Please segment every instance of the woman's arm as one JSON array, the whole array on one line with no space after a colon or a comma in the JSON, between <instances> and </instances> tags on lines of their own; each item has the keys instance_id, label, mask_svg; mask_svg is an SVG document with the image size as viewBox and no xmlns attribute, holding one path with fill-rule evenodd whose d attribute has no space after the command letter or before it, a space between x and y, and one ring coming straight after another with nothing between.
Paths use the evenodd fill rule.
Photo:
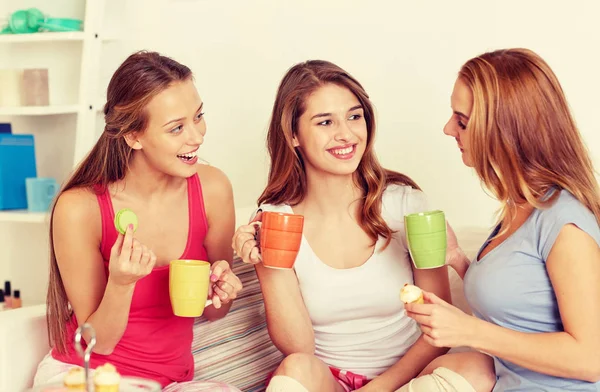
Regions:
<instances>
[{"instance_id":1,"label":"woman's arm","mask_svg":"<svg viewBox=\"0 0 600 392\"><path fill-rule=\"evenodd\" d=\"M530 334L517 332L480 321L473 326L479 331L473 336L472 347L489 353L534 371L554 376L578 379L593 382L600 382L600 248L593 238L575 226L570 224L563 227L546 261L548 273L555 291L565 332Z\"/></svg>"},{"instance_id":2,"label":"woman's arm","mask_svg":"<svg viewBox=\"0 0 600 392\"><path fill-rule=\"evenodd\" d=\"M600 381L600 314L600 283L600 247L589 235L573 225L566 225L561 230L546 261L547 268L558 301L559 309L565 332L545 333L524 333L501 327L467 315L454 307L427 293L425 298L434 304L418 305L406 305L410 316L420 323L429 343L436 346L456 347L465 345L501 358L533 371L553 376L584 380L591 382Z\"/></svg>"},{"instance_id":3,"label":"woman's arm","mask_svg":"<svg viewBox=\"0 0 600 392\"><path fill-rule=\"evenodd\" d=\"M389 391L396 390L414 378L433 360L437 357L446 353L449 349L445 348L433 347L424 340L422 335L399 361L360 390L363 391ZM421 270L413 268L414 274L415 284L425 290L434 292L439 296L449 301L451 297L447 266L440 268L425 270Z\"/></svg>"},{"instance_id":4,"label":"woman's arm","mask_svg":"<svg viewBox=\"0 0 600 392\"><path fill-rule=\"evenodd\" d=\"M255 265L264 299L269 334L276 347L286 356L295 353L304 353L313 354L315 349L314 334L313 327L301 294L297 278L293 270L277 270L264 267L261 263Z\"/></svg>"},{"instance_id":5,"label":"woman's arm","mask_svg":"<svg viewBox=\"0 0 600 392\"><path fill-rule=\"evenodd\" d=\"M254 264L261 287L266 313L268 331L272 341L279 350L286 356L293 353L302 353L313 354L315 350L314 333L313 327L301 294L296 274L293 270L275 270L263 266L259 254L258 244L255 238L259 226L255 222L260 221L262 216L260 208L256 215L248 225L240 226L233 237L231 245L235 251L245 263Z\"/></svg>"},{"instance_id":6,"label":"woman's arm","mask_svg":"<svg viewBox=\"0 0 600 392\"><path fill-rule=\"evenodd\" d=\"M93 351L103 355L110 355L126 329L131 302L136 281L150 272L156 260L153 253L133 239L133 230L128 229L125 236L120 235L112 249L110 271L108 279L105 272L103 259L100 251L101 231L101 218L95 195L88 191L75 189L63 193L58 200L53 217L53 245L62 280L69 302L72 307L79 325L90 323L96 332L96 344ZM139 267L137 271L133 271L134 264ZM90 337L85 336L87 342Z\"/></svg>"},{"instance_id":7,"label":"woman's arm","mask_svg":"<svg viewBox=\"0 0 600 392\"><path fill-rule=\"evenodd\" d=\"M235 226L235 216L232 186L225 174L217 168L206 165L198 165L198 173L202 185L208 228L204 243L208 256L208 260L213 266L213 288L215 292L212 297L214 306L208 306L205 310L204 315L209 320L214 320L224 317L228 312L234 299L241 288L241 283L231 271L233 256L231 245L231 239L233 235Z\"/></svg>"},{"instance_id":8,"label":"woman's arm","mask_svg":"<svg viewBox=\"0 0 600 392\"><path fill-rule=\"evenodd\" d=\"M457 238L451 226L447 223L447 247L446 264L455 270L461 279L464 279L464 277L470 264L470 261L465 254L460 246L459 246Z\"/></svg>"}]
</instances>

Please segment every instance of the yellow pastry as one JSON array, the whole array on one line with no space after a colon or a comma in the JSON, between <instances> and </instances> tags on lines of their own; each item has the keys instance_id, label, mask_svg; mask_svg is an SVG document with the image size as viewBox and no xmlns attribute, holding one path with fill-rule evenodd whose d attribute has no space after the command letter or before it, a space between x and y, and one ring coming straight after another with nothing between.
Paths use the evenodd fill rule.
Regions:
<instances>
[{"instance_id":1,"label":"yellow pastry","mask_svg":"<svg viewBox=\"0 0 600 392\"><path fill-rule=\"evenodd\" d=\"M119 392L120 377L121 378L114 365L107 363L103 365L96 368L94 375L94 380L95 392Z\"/></svg>"},{"instance_id":2,"label":"yellow pastry","mask_svg":"<svg viewBox=\"0 0 600 392\"><path fill-rule=\"evenodd\" d=\"M75 367L76 368L71 368L65 376L63 382L68 391L86 391L85 380L85 376L83 368Z\"/></svg>"},{"instance_id":3,"label":"yellow pastry","mask_svg":"<svg viewBox=\"0 0 600 392\"><path fill-rule=\"evenodd\" d=\"M424 302L423 293L421 289L415 285L405 284L402 288L400 292L400 299L406 304L412 303L419 304L423 304Z\"/></svg>"}]
</instances>

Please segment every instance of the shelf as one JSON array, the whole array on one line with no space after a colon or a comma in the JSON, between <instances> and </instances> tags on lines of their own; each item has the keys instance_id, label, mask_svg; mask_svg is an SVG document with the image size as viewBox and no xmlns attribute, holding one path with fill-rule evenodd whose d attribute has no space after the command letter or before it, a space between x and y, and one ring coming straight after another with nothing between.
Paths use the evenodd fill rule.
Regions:
<instances>
[{"instance_id":1,"label":"shelf","mask_svg":"<svg viewBox=\"0 0 600 392\"><path fill-rule=\"evenodd\" d=\"M47 213L33 212L29 212L26 210L0 210L0 222L22 222L39 223L43 223L48 220L49 214Z\"/></svg>"},{"instance_id":2,"label":"shelf","mask_svg":"<svg viewBox=\"0 0 600 392\"><path fill-rule=\"evenodd\" d=\"M83 41L85 36L85 32L45 32L43 33L17 34L4 34L0 35L0 42L8 43L35 42L62 41Z\"/></svg>"},{"instance_id":3,"label":"shelf","mask_svg":"<svg viewBox=\"0 0 600 392\"><path fill-rule=\"evenodd\" d=\"M51 105L49 106L32 106L10 107L0 107L0 116L43 116L49 115L72 114L76 114L79 110L79 105Z\"/></svg>"}]
</instances>

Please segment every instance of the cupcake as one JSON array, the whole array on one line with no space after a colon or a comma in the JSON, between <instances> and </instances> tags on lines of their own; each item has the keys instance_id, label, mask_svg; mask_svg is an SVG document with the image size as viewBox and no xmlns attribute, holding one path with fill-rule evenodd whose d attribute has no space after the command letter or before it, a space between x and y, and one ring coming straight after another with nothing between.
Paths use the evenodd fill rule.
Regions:
<instances>
[{"instance_id":1,"label":"cupcake","mask_svg":"<svg viewBox=\"0 0 600 392\"><path fill-rule=\"evenodd\" d=\"M79 367L75 367L70 369L65 376L63 382L68 391L84 391L86 390L84 369Z\"/></svg>"},{"instance_id":2,"label":"cupcake","mask_svg":"<svg viewBox=\"0 0 600 392\"><path fill-rule=\"evenodd\" d=\"M103 365L98 367L97 367L94 374L94 378L95 392L119 392L120 375L112 364L108 363Z\"/></svg>"},{"instance_id":3,"label":"cupcake","mask_svg":"<svg viewBox=\"0 0 600 392\"><path fill-rule=\"evenodd\" d=\"M402 288L400 292L400 299L406 304L412 303L419 304L423 304L424 302L423 293L421 289L415 285L405 284Z\"/></svg>"}]
</instances>

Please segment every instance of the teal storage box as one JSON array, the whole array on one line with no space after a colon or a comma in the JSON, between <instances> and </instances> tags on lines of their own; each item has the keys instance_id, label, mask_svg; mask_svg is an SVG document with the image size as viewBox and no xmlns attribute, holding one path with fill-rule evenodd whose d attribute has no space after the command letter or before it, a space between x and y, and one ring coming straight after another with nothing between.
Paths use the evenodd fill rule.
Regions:
<instances>
[{"instance_id":1,"label":"teal storage box","mask_svg":"<svg viewBox=\"0 0 600 392\"><path fill-rule=\"evenodd\" d=\"M26 184L25 179L29 177L37 177L35 156L34 139L33 135L0 134L0 210L17 209L27 209Z\"/></svg>"}]
</instances>

